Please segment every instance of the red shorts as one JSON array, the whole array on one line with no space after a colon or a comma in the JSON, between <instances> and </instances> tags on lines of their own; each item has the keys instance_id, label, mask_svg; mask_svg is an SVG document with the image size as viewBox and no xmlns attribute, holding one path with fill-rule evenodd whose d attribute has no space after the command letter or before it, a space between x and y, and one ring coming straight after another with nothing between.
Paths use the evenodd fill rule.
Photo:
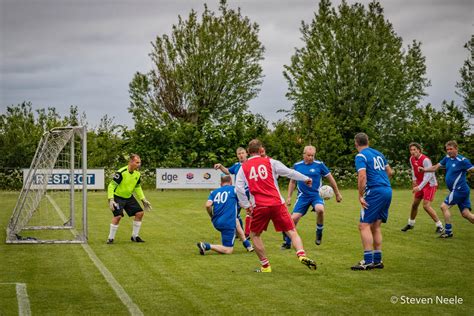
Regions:
<instances>
[{"instance_id":1,"label":"red shorts","mask_svg":"<svg viewBox=\"0 0 474 316\"><path fill-rule=\"evenodd\" d=\"M422 199L428 201L433 201L434 199L435 193L437 190L437 186L435 186L431 187L428 183L427 185L425 185L421 191L415 193L415 198L418 199Z\"/></svg>"},{"instance_id":2,"label":"red shorts","mask_svg":"<svg viewBox=\"0 0 474 316\"><path fill-rule=\"evenodd\" d=\"M252 232L257 233L257 234L267 230L268 224L271 219L277 232L288 231L294 229L295 227L294 223L289 213L285 204L269 206L256 206L252 213L252 218L250 230Z\"/></svg>"}]
</instances>

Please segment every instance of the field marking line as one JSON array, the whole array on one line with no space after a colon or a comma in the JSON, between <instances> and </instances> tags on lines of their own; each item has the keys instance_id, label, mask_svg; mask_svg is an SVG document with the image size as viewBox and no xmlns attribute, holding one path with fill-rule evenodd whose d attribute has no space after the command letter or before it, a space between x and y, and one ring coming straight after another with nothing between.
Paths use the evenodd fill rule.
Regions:
<instances>
[{"instance_id":1,"label":"field marking line","mask_svg":"<svg viewBox=\"0 0 474 316\"><path fill-rule=\"evenodd\" d=\"M29 298L27 293L26 284L26 283L0 283L1 284L9 284L13 285L14 284L16 289L16 294L18 305L18 315L21 316L31 316L31 311Z\"/></svg>"},{"instance_id":2,"label":"field marking line","mask_svg":"<svg viewBox=\"0 0 474 316\"><path fill-rule=\"evenodd\" d=\"M112 288L114 290L118 297L127 308L132 316L144 316L143 312L139 308L133 301L124 289L111 273L101 261L89 245L83 242L81 245L97 268L101 273L104 277L107 282ZM51 203L62 220L65 221L67 220L64 214L51 196L46 195L48 199ZM77 234L77 231L73 228L74 234Z\"/></svg>"},{"instance_id":3,"label":"field marking line","mask_svg":"<svg viewBox=\"0 0 474 316\"><path fill-rule=\"evenodd\" d=\"M116 280L112 274L105 266L97 256L90 246L87 244L81 244L82 247L86 252L95 265L115 292L124 305L128 308L129 311L132 316L143 316L143 313L136 304L135 304L127 293L117 280Z\"/></svg>"},{"instance_id":4,"label":"field marking line","mask_svg":"<svg viewBox=\"0 0 474 316\"><path fill-rule=\"evenodd\" d=\"M31 314L30 304L29 299L27 292L26 285L25 283L16 283L16 291L18 303L19 316L30 316Z\"/></svg>"}]
</instances>

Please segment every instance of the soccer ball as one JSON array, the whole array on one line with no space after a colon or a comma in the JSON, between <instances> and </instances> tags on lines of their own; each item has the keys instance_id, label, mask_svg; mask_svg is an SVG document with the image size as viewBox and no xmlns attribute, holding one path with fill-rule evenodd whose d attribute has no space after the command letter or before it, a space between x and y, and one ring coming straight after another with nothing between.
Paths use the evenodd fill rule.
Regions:
<instances>
[{"instance_id":1,"label":"soccer ball","mask_svg":"<svg viewBox=\"0 0 474 316\"><path fill-rule=\"evenodd\" d=\"M319 188L319 195L325 200L327 200L333 197L334 195L334 193L333 188L327 185L324 185Z\"/></svg>"}]
</instances>

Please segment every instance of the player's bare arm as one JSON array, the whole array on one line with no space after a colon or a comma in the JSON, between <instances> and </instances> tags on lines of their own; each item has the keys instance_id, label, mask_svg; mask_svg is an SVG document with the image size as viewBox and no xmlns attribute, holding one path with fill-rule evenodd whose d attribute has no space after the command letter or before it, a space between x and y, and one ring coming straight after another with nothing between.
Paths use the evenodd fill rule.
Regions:
<instances>
[{"instance_id":1,"label":"player's bare arm","mask_svg":"<svg viewBox=\"0 0 474 316\"><path fill-rule=\"evenodd\" d=\"M430 167L426 168L420 166L419 168L418 166L418 170L421 172L436 172L441 166L440 162L439 164L438 162L437 164Z\"/></svg>"},{"instance_id":2,"label":"player's bare arm","mask_svg":"<svg viewBox=\"0 0 474 316\"><path fill-rule=\"evenodd\" d=\"M294 180L290 180L288 187L288 193L286 201L286 203L289 207L291 204L291 198L296 186L296 181Z\"/></svg>"},{"instance_id":3,"label":"player's bare arm","mask_svg":"<svg viewBox=\"0 0 474 316\"><path fill-rule=\"evenodd\" d=\"M358 172L358 185L359 201L361 205L364 209L368 209L368 205L364 198L365 190L367 179L366 170L364 169L360 169Z\"/></svg>"},{"instance_id":4,"label":"player's bare arm","mask_svg":"<svg viewBox=\"0 0 474 316\"><path fill-rule=\"evenodd\" d=\"M326 178L328 179L330 185L333 189L335 193L337 202L341 202L342 200L342 196L339 190L336 182L332 174L328 174Z\"/></svg>"},{"instance_id":5,"label":"player's bare arm","mask_svg":"<svg viewBox=\"0 0 474 316\"><path fill-rule=\"evenodd\" d=\"M214 169L217 170L221 170L224 174L229 175L230 173L228 169L229 168L227 168L221 164L220 163L217 163L214 165Z\"/></svg>"},{"instance_id":6,"label":"player's bare arm","mask_svg":"<svg viewBox=\"0 0 474 316\"><path fill-rule=\"evenodd\" d=\"M388 165L386 165L385 170L386 173L389 178L391 178L393 176L394 172L392 168Z\"/></svg>"},{"instance_id":7,"label":"player's bare arm","mask_svg":"<svg viewBox=\"0 0 474 316\"><path fill-rule=\"evenodd\" d=\"M205 207L207 211L207 212L212 219L213 213L213 207L212 209L213 202L210 200L208 200L205 205Z\"/></svg>"}]
</instances>

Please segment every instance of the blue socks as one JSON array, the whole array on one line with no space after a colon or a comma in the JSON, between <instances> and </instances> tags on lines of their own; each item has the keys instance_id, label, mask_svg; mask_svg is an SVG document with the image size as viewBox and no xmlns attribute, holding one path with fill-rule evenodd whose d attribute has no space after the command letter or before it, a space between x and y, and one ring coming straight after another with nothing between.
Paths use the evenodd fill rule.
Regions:
<instances>
[{"instance_id":1,"label":"blue socks","mask_svg":"<svg viewBox=\"0 0 474 316\"><path fill-rule=\"evenodd\" d=\"M286 244L289 245L291 244L291 240L287 235L286 237L286 233L284 239Z\"/></svg>"},{"instance_id":2,"label":"blue socks","mask_svg":"<svg viewBox=\"0 0 474 316\"><path fill-rule=\"evenodd\" d=\"M381 262L382 260L382 251L380 250L374 250L373 253L373 262L376 264Z\"/></svg>"},{"instance_id":3,"label":"blue socks","mask_svg":"<svg viewBox=\"0 0 474 316\"><path fill-rule=\"evenodd\" d=\"M245 240L243 243L244 247L247 248L251 247L251 244L249 240Z\"/></svg>"},{"instance_id":4,"label":"blue socks","mask_svg":"<svg viewBox=\"0 0 474 316\"><path fill-rule=\"evenodd\" d=\"M316 233L317 233L321 234L323 230L324 226L323 224L317 224Z\"/></svg>"},{"instance_id":5,"label":"blue socks","mask_svg":"<svg viewBox=\"0 0 474 316\"><path fill-rule=\"evenodd\" d=\"M291 239L283 232L282 232L284 243L288 245L291 245Z\"/></svg>"},{"instance_id":6,"label":"blue socks","mask_svg":"<svg viewBox=\"0 0 474 316\"><path fill-rule=\"evenodd\" d=\"M452 224L445 224L445 230L446 234L452 234Z\"/></svg>"},{"instance_id":7,"label":"blue socks","mask_svg":"<svg viewBox=\"0 0 474 316\"><path fill-rule=\"evenodd\" d=\"M205 249L206 251L211 249L210 243L208 243L204 242Z\"/></svg>"},{"instance_id":8,"label":"blue socks","mask_svg":"<svg viewBox=\"0 0 474 316\"><path fill-rule=\"evenodd\" d=\"M364 252L364 258L365 264L370 264L374 262L374 255L372 251L373 250L367 250L365 251Z\"/></svg>"}]
</instances>

